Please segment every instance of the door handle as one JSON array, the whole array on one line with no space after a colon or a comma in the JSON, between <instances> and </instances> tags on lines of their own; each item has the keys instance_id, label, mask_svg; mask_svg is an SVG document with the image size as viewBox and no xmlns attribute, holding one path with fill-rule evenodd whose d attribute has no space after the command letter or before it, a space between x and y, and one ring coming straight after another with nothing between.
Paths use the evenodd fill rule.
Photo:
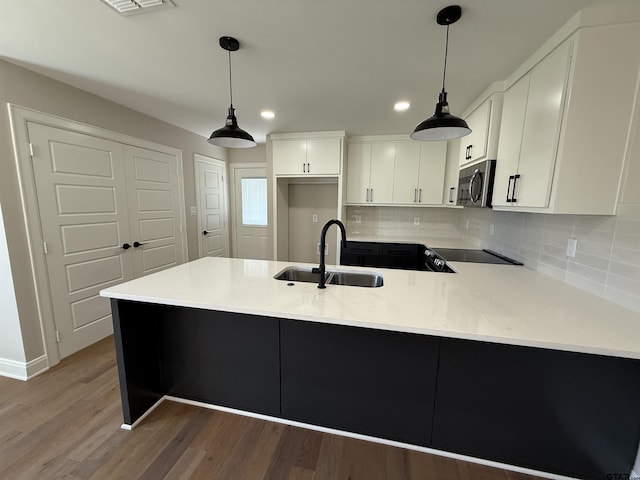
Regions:
<instances>
[{"instance_id":1,"label":"door handle","mask_svg":"<svg viewBox=\"0 0 640 480\"><path fill-rule=\"evenodd\" d=\"M517 180L521 177L519 176L521 175L518 174L514 175L513 189L512 191L511 202L517 202L517 200L515 196Z\"/></svg>"},{"instance_id":2,"label":"door handle","mask_svg":"<svg viewBox=\"0 0 640 480\"><path fill-rule=\"evenodd\" d=\"M132 247L131 246L131 245L127 243L124 243L121 248L124 248L122 249L126 250Z\"/></svg>"},{"instance_id":3,"label":"door handle","mask_svg":"<svg viewBox=\"0 0 640 480\"><path fill-rule=\"evenodd\" d=\"M137 248L141 246L147 244L145 243L141 243L137 241L136 240L133 244L134 247Z\"/></svg>"},{"instance_id":4,"label":"door handle","mask_svg":"<svg viewBox=\"0 0 640 480\"><path fill-rule=\"evenodd\" d=\"M510 197L510 192L511 186L515 176L514 175L510 175L512 176L509 176L509 180L508 184L507 193L506 202L511 203L512 201Z\"/></svg>"},{"instance_id":5,"label":"door handle","mask_svg":"<svg viewBox=\"0 0 640 480\"><path fill-rule=\"evenodd\" d=\"M209 232L206 230L204 230L203 233L203 235L207 235Z\"/></svg>"}]
</instances>

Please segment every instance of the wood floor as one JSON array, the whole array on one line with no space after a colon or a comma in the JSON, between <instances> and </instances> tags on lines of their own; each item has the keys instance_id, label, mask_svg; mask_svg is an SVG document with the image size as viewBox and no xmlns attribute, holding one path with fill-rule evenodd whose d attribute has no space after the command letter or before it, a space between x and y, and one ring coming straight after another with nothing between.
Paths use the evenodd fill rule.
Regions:
<instances>
[{"instance_id":1,"label":"wood floor","mask_svg":"<svg viewBox=\"0 0 640 480\"><path fill-rule=\"evenodd\" d=\"M0 479L27 480L70 479L116 479L175 480L180 479L367 480L386 479L437 480L534 480L534 477L417 452L166 401L131 432L119 429L122 421L113 340L108 338L60 363L49 371L27 382L0 377Z\"/></svg>"}]
</instances>

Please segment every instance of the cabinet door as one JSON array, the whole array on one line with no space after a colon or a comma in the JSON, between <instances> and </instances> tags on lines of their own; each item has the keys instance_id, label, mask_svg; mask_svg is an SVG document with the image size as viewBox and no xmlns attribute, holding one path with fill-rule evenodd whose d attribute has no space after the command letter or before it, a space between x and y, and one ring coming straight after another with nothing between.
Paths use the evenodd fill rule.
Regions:
<instances>
[{"instance_id":1,"label":"cabinet door","mask_svg":"<svg viewBox=\"0 0 640 480\"><path fill-rule=\"evenodd\" d=\"M514 180L509 178L517 173L527 104L527 99L529 88L530 76L526 75L508 89L504 95L501 125L492 202L493 206L508 206L513 204L506 201Z\"/></svg>"},{"instance_id":2,"label":"cabinet door","mask_svg":"<svg viewBox=\"0 0 640 480\"><path fill-rule=\"evenodd\" d=\"M418 203L425 205L434 205L442 203L446 158L447 142L424 142L420 144L420 160L418 180Z\"/></svg>"},{"instance_id":3,"label":"cabinet door","mask_svg":"<svg viewBox=\"0 0 640 480\"><path fill-rule=\"evenodd\" d=\"M395 142L380 142L372 144L371 157L370 192L369 201L376 204L388 203L392 203L393 199L394 174L395 162Z\"/></svg>"},{"instance_id":4,"label":"cabinet door","mask_svg":"<svg viewBox=\"0 0 640 480\"><path fill-rule=\"evenodd\" d=\"M307 164L306 173L320 175L340 175L341 145L341 138L309 138L306 142L306 160Z\"/></svg>"},{"instance_id":5,"label":"cabinet door","mask_svg":"<svg viewBox=\"0 0 640 480\"><path fill-rule=\"evenodd\" d=\"M462 137L460 145L460 163L461 165L475 161L486 157L489 125L491 112L492 103L491 99L488 99L472 112L466 119L467 122L472 131L468 136Z\"/></svg>"},{"instance_id":6,"label":"cabinet door","mask_svg":"<svg viewBox=\"0 0 640 480\"><path fill-rule=\"evenodd\" d=\"M418 202L417 180L420 164L420 151L421 143L413 141L411 142L399 142L395 144L395 163L394 168L393 201L394 204L413 204Z\"/></svg>"},{"instance_id":7,"label":"cabinet door","mask_svg":"<svg viewBox=\"0 0 640 480\"><path fill-rule=\"evenodd\" d=\"M559 139L566 85L569 67L571 42L567 42L553 52L532 70L527 105L518 172L519 176L515 194L517 207L544 207L548 206Z\"/></svg>"},{"instance_id":8,"label":"cabinet door","mask_svg":"<svg viewBox=\"0 0 640 480\"><path fill-rule=\"evenodd\" d=\"M637 451L640 414L637 403L640 393L640 361L629 359L453 339L442 339L441 345L433 436L433 448L578 478L605 479L610 472L630 472Z\"/></svg>"},{"instance_id":9,"label":"cabinet door","mask_svg":"<svg viewBox=\"0 0 640 480\"><path fill-rule=\"evenodd\" d=\"M357 143L348 144L347 165L347 203L354 204L362 204L367 202L368 198L370 175L371 151L371 144Z\"/></svg>"},{"instance_id":10,"label":"cabinet door","mask_svg":"<svg viewBox=\"0 0 640 480\"><path fill-rule=\"evenodd\" d=\"M430 446L439 345L440 339L429 336L282 319L280 324L281 368L281 415L285 418L327 427L424 446Z\"/></svg>"},{"instance_id":11,"label":"cabinet door","mask_svg":"<svg viewBox=\"0 0 640 480\"><path fill-rule=\"evenodd\" d=\"M307 161L306 152L306 139L284 139L282 140L272 140L273 164L273 169L274 175L300 175L306 172L306 165Z\"/></svg>"}]
</instances>

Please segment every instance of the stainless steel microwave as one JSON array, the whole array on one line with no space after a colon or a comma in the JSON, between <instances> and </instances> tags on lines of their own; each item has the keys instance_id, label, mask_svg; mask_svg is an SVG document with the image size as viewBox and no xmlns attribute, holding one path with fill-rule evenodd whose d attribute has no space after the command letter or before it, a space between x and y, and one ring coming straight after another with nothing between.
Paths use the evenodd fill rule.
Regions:
<instances>
[{"instance_id":1,"label":"stainless steel microwave","mask_svg":"<svg viewBox=\"0 0 640 480\"><path fill-rule=\"evenodd\" d=\"M458 192L456 204L468 207L492 207L492 198L496 160L488 160L472 166L461 169L459 173Z\"/></svg>"}]
</instances>

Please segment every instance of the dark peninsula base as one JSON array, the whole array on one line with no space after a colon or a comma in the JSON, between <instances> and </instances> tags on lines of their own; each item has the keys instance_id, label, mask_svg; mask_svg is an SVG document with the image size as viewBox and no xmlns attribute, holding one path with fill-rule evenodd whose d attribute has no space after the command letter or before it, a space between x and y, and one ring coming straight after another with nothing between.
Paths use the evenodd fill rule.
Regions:
<instances>
[{"instance_id":1,"label":"dark peninsula base","mask_svg":"<svg viewBox=\"0 0 640 480\"><path fill-rule=\"evenodd\" d=\"M166 395L407 443L579 478L606 479L608 474L626 474L631 471L640 439L640 360L592 355L300 321L119 300L111 300L125 425L131 425Z\"/></svg>"}]
</instances>

